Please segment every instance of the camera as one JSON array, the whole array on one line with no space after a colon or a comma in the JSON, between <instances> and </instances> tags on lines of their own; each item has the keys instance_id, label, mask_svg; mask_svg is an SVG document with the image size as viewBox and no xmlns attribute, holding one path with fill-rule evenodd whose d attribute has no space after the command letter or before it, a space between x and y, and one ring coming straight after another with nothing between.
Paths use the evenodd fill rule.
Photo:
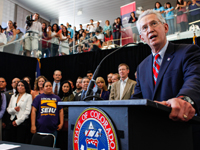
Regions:
<instances>
[{"instance_id":1,"label":"camera","mask_svg":"<svg viewBox=\"0 0 200 150\"><path fill-rule=\"evenodd\" d=\"M34 16L30 15L26 17L26 23L28 27L31 27L34 20L33 21L33 17Z\"/></svg>"}]
</instances>

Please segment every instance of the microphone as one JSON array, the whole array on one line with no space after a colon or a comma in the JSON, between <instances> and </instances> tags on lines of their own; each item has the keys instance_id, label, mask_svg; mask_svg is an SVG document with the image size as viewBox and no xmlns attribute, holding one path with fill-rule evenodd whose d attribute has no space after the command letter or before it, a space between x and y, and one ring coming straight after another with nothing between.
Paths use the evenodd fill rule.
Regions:
<instances>
[{"instance_id":1,"label":"microphone","mask_svg":"<svg viewBox=\"0 0 200 150\"><path fill-rule=\"evenodd\" d=\"M92 100L91 98L93 97L93 102L98 96L98 98L102 100L103 99L99 96L100 95L96 96L97 91L98 92L100 91L96 89L98 86L96 85L96 81L95 81L97 77L101 64L103 63L105 59L114 53L118 51L131 44L136 44L137 46L137 43L129 43L115 50L104 57L99 64L96 69L91 80L90 81L89 86L88 84L87 90L85 96L86 97L82 100L84 101L88 99ZM93 91L93 87L94 89L94 94ZM95 96L91 96L92 95L93 95ZM95 86L95 89L94 87Z\"/></svg>"}]
</instances>

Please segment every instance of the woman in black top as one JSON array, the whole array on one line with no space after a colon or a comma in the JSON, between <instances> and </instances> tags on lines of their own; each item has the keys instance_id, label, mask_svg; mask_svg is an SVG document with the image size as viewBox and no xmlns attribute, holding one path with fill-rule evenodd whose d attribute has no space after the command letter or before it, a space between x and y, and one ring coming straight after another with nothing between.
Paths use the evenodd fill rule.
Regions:
<instances>
[{"instance_id":1,"label":"woman in black top","mask_svg":"<svg viewBox=\"0 0 200 150\"><path fill-rule=\"evenodd\" d=\"M113 24L113 34L114 44L119 45L120 45L120 24L116 18L115 21Z\"/></svg>"},{"instance_id":2,"label":"woman in black top","mask_svg":"<svg viewBox=\"0 0 200 150\"><path fill-rule=\"evenodd\" d=\"M134 12L131 12L131 13L128 23L131 23L131 25L133 36L133 42L136 42L137 40L137 35L139 35L136 25L136 21L139 19L136 17Z\"/></svg>"},{"instance_id":3,"label":"woman in black top","mask_svg":"<svg viewBox=\"0 0 200 150\"><path fill-rule=\"evenodd\" d=\"M63 128L59 131L58 132L57 141L56 146L62 150L66 150L68 146L67 142L66 142L68 139L68 107L64 107L63 110L64 108L64 123ZM66 81L65 81L61 83L61 87L59 91L59 95L58 95L61 99L61 101L74 101L74 97L70 82Z\"/></svg>"}]
</instances>

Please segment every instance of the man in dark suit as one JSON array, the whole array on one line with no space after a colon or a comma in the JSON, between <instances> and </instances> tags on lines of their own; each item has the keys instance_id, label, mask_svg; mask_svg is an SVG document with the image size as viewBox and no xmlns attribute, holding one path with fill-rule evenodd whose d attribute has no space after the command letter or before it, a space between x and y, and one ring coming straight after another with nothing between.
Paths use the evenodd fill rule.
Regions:
<instances>
[{"instance_id":1,"label":"man in dark suit","mask_svg":"<svg viewBox=\"0 0 200 150\"><path fill-rule=\"evenodd\" d=\"M90 80L88 77L84 77L82 80L82 91L76 94L75 99L75 101L82 101L85 97L85 93L86 95L87 88L89 84Z\"/></svg>"},{"instance_id":2,"label":"man in dark suit","mask_svg":"<svg viewBox=\"0 0 200 150\"><path fill-rule=\"evenodd\" d=\"M8 114L7 110L6 110L3 116L2 121L2 125L3 129L2 130L2 139L5 141L7 141L9 138L8 132L10 129L9 125L10 121L10 114ZM6 97L6 108L7 108L10 102L10 99L13 94L15 94L16 90L17 83L21 80L19 78L15 78L12 80L12 84L11 85L13 89L5 92L4 93Z\"/></svg>"},{"instance_id":3,"label":"man in dark suit","mask_svg":"<svg viewBox=\"0 0 200 150\"><path fill-rule=\"evenodd\" d=\"M150 46L153 53L147 57L137 68L137 84L135 88L135 92L131 98L133 99L138 98L142 98L160 101L158 102L162 104L168 106L172 108L169 118L175 121L189 121L197 112L199 115L200 105L200 47L193 45L176 45L171 43L167 41L166 35L168 31L168 24L166 24L165 19L157 12L152 10L148 10L141 14L137 22L137 26L140 34L140 38Z\"/></svg>"},{"instance_id":4,"label":"man in dark suit","mask_svg":"<svg viewBox=\"0 0 200 150\"><path fill-rule=\"evenodd\" d=\"M57 95L59 94L60 87L62 76L62 72L59 70L55 70L53 75L54 81L53 80L53 85L52 89L54 94Z\"/></svg>"}]
</instances>

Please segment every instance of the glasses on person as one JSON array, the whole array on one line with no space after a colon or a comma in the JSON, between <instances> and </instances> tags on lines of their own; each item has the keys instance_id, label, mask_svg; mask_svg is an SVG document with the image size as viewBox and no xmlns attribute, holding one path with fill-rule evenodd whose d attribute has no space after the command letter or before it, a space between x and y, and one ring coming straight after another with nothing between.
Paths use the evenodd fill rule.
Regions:
<instances>
[{"instance_id":1,"label":"glasses on person","mask_svg":"<svg viewBox=\"0 0 200 150\"><path fill-rule=\"evenodd\" d=\"M156 28L154 27L158 26L158 24L162 22L158 21L152 20L154 21L152 21L148 24L146 24L142 26L140 31L142 32L146 32L148 30L149 26L153 28Z\"/></svg>"}]
</instances>

